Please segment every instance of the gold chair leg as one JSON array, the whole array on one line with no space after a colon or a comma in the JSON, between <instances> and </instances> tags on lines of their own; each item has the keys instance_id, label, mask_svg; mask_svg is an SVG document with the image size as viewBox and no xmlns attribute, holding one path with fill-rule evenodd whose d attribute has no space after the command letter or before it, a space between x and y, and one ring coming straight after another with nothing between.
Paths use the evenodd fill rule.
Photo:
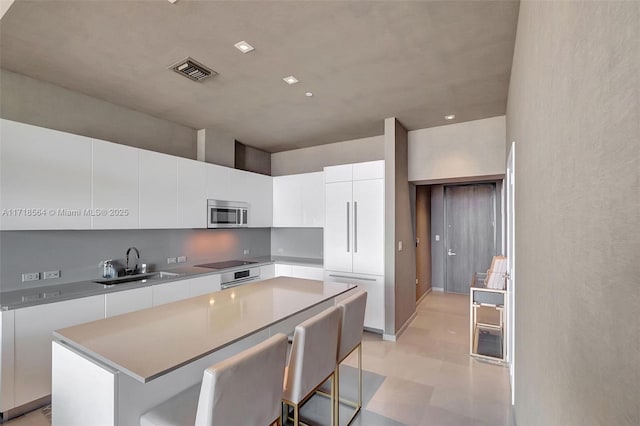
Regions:
<instances>
[{"instance_id":1,"label":"gold chair leg","mask_svg":"<svg viewBox=\"0 0 640 426\"><path fill-rule=\"evenodd\" d=\"M337 365L335 370L334 375L333 381L335 382L335 392L333 392L332 404L333 404L335 414L333 418L335 426L339 426L339 394L340 396L339 389L340 385L339 378L339 365Z\"/></svg>"},{"instance_id":2,"label":"gold chair leg","mask_svg":"<svg viewBox=\"0 0 640 426\"><path fill-rule=\"evenodd\" d=\"M299 421L299 405L297 404L295 405L294 406L294 426L299 426L300 422Z\"/></svg>"}]
</instances>

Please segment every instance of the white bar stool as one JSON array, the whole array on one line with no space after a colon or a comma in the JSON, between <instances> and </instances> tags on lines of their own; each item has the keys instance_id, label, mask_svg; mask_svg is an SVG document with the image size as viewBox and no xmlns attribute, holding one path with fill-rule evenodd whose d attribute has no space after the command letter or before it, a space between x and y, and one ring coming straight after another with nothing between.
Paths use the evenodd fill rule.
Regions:
<instances>
[{"instance_id":1,"label":"white bar stool","mask_svg":"<svg viewBox=\"0 0 640 426\"><path fill-rule=\"evenodd\" d=\"M214 365L205 370L202 383L186 390L150 410L140 417L140 426L181 426L186 425L207 426L236 426L280 424L282 385L286 360L287 338L285 334L277 334L259 344Z\"/></svg>"},{"instance_id":2,"label":"white bar stool","mask_svg":"<svg viewBox=\"0 0 640 426\"><path fill-rule=\"evenodd\" d=\"M335 415L335 409L334 396L336 360L340 327L341 312L337 307L332 307L324 311L296 326L293 338L289 362L285 372L284 388L282 394L282 401L284 405L286 415L288 416L289 406L293 407L293 421L295 426L300 424L299 414L300 406L309 399L324 382L331 379L331 424L334 425Z\"/></svg>"},{"instance_id":3,"label":"white bar stool","mask_svg":"<svg viewBox=\"0 0 640 426\"><path fill-rule=\"evenodd\" d=\"M338 350L337 363L335 375L336 386L335 411L335 424L339 426L339 411L340 403L350 406L356 409L349 419L347 425L351 423L360 411L362 406L362 348L361 344L364 326L364 319L367 297L367 292L363 290L356 290L355 294L339 302L337 306L341 311L342 315L341 322L341 330ZM352 401L340 397L339 386L340 382L339 375L339 365L352 353L357 349L358 351L358 401ZM322 386L318 392L324 396L328 396L326 386Z\"/></svg>"}]
</instances>

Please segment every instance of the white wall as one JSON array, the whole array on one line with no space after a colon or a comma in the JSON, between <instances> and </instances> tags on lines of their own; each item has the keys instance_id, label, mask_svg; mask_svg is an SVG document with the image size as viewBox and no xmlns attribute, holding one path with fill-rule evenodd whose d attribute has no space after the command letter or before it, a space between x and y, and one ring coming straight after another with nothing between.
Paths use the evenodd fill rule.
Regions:
<instances>
[{"instance_id":1,"label":"white wall","mask_svg":"<svg viewBox=\"0 0 640 426\"><path fill-rule=\"evenodd\" d=\"M323 167L344 164L378 160L384 159L384 135L340 142L276 153L271 155L271 168L273 176L322 171Z\"/></svg>"},{"instance_id":2,"label":"white wall","mask_svg":"<svg viewBox=\"0 0 640 426\"><path fill-rule=\"evenodd\" d=\"M491 118L417 130L408 131L408 180L414 182L443 180L460 178L501 175L505 173L505 148L506 124L505 115Z\"/></svg>"}]
</instances>

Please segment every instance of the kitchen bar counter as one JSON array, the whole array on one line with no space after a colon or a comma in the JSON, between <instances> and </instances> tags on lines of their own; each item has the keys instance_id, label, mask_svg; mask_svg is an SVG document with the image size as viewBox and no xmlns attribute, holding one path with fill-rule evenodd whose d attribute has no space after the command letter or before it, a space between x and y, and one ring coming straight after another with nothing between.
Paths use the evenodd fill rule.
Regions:
<instances>
[{"instance_id":1,"label":"kitchen bar counter","mask_svg":"<svg viewBox=\"0 0 640 426\"><path fill-rule=\"evenodd\" d=\"M54 332L52 382L53 426L75 424L123 425L138 424L140 415L152 407L200 381L204 370L211 365L250 347L277 333L291 333L297 324L335 304L336 297L342 297L356 287L352 285L283 277L278 277L218 292L59 330Z\"/></svg>"},{"instance_id":2,"label":"kitchen bar counter","mask_svg":"<svg viewBox=\"0 0 640 426\"><path fill-rule=\"evenodd\" d=\"M353 285L332 283L283 277L279 277L229 289L214 293L54 331L54 337L65 344L130 376L141 382L146 383L173 370L257 332L304 310L331 299L351 289Z\"/></svg>"},{"instance_id":3,"label":"kitchen bar counter","mask_svg":"<svg viewBox=\"0 0 640 426\"><path fill-rule=\"evenodd\" d=\"M177 276L161 278L153 278L114 285L101 285L90 280L46 286L35 287L22 290L0 292L0 310L9 310L73 299L127 290L208 275L218 274L236 269L246 268L246 266L221 270L216 270L186 265L178 267L161 269L161 271L178 274ZM258 262L250 266L253 267L263 266L274 263L282 263L296 265L322 267L323 263L322 259L316 259L275 256L266 256L247 260Z\"/></svg>"}]
</instances>

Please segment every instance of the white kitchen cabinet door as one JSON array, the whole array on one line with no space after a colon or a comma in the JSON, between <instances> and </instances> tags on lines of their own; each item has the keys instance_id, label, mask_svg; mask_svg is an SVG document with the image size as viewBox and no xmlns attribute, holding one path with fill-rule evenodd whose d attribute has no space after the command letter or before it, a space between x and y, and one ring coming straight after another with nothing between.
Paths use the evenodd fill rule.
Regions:
<instances>
[{"instance_id":1,"label":"white kitchen cabinet door","mask_svg":"<svg viewBox=\"0 0 640 426\"><path fill-rule=\"evenodd\" d=\"M91 208L91 139L85 137L2 119L0 123L0 207L4 213L0 218L0 228L4 230L68 229L91 229L91 217L83 211Z\"/></svg>"},{"instance_id":2,"label":"white kitchen cabinet door","mask_svg":"<svg viewBox=\"0 0 640 426\"><path fill-rule=\"evenodd\" d=\"M260 279L263 280L273 278L276 276L276 265L274 264L269 264L260 267Z\"/></svg>"},{"instance_id":3,"label":"white kitchen cabinet door","mask_svg":"<svg viewBox=\"0 0 640 426\"><path fill-rule=\"evenodd\" d=\"M324 227L324 172L308 173L275 177L273 187L273 227Z\"/></svg>"},{"instance_id":4,"label":"white kitchen cabinet door","mask_svg":"<svg viewBox=\"0 0 640 426\"><path fill-rule=\"evenodd\" d=\"M292 265L284 264L276 264L275 267L275 275L276 277L281 276L288 277L292 277Z\"/></svg>"},{"instance_id":5,"label":"white kitchen cabinet door","mask_svg":"<svg viewBox=\"0 0 640 426\"><path fill-rule=\"evenodd\" d=\"M324 264L325 268L330 270L352 272L352 254L353 246L352 231L351 227L353 211L352 192L352 181L347 182L331 183L325 185L325 218L324 241Z\"/></svg>"},{"instance_id":6,"label":"white kitchen cabinet door","mask_svg":"<svg viewBox=\"0 0 640 426\"><path fill-rule=\"evenodd\" d=\"M219 274L212 275L208 275L187 280L189 287L189 296L194 297L219 291L221 290L221 278Z\"/></svg>"},{"instance_id":7,"label":"white kitchen cabinet door","mask_svg":"<svg viewBox=\"0 0 640 426\"><path fill-rule=\"evenodd\" d=\"M177 228L207 228L207 183L206 176L207 168L205 163L178 157L177 162Z\"/></svg>"},{"instance_id":8,"label":"white kitchen cabinet door","mask_svg":"<svg viewBox=\"0 0 640 426\"><path fill-rule=\"evenodd\" d=\"M181 281L176 281L152 286L153 302L153 306L156 306L188 298L190 297L190 287L187 280L179 280Z\"/></svg>"},{"instance_id":9,"label":"white kitchen cabinet door","mask_svg":"<svg viewBox=\"0 0 640 426\"><path fill-rule=\"evenodd\" d=\"M325 183L342 182L349 182L353 180L353 164L344 164L346 165L330 166L324 168L324 173Z\"/></svg>"},{"instance_id":10,"label":"white kitchen cabinet door","mask_svg":"<svg viewBox=\"0 0 640 426\"><path fill-rule=\"evenodd\" d=\"M296 265L292 265L291 276L297 278L316 280L324 280L324 268L306 266Z\"/></svg>"},{"instance_id":11,"label":"white kitchen cabinet door","mask_svg":"<svg viewBox=\"0 0 640 426\"><path fill-rule=\"evenodd\" d=\"M249 203L249 211L248 226L254 228L270 228L273 224L273 188L272 177L255 173L243 171L240 191L238 195L240 201L244 201Z\"/></svg>"},{"instance_id":12,"label":"white kitchen cabinet door","mask_svg":"<svg viewBox=\"0 0 640 426\"><path fill-rule=\"evenodd\" d=\"M385 179L385 163L383 159L378 161L373 161L369 162L357 163L353 164L353 180L355 181L359 180L378 179Z\"/></svg>"},{"instance_id":13,"label":"white kitchen cabinet door","mask_svg":"<svg viewBox=\"0 0 640 426\"><path fill-rule=\"evenodd\" d=\"M112 293L105 294L105 316L109 317L136 311L152 307L153 296L152 295L152 287L144 287Z\"/></svg>"},{"instance_id":14,"label":"white kitchen cabinet door","mask_svg":"<svg viewBox=\"0 0 640 426\"><path fill-rule=\"evenodd\" d=\"M231 168L212 164L206 164L206 182L207 198L211 199L227 201L243 201L240 194L239 194L241 175Z\"/></svg>"},{"instance_id":15,"label":"white kitchen cabinet door","mask_svg":"<svg viewBox=\"0 0 640 426\"><path fill-rule=\"evenodd\" d=\"M385 328L385 309L384 286L384 276L366 275L358 275L336 271L324 271L324 278L325 282L333 282L355 284L361 289L367 291L367 300L364 324L365 328L373 329L384 332Z\"/></svg>"},{"instance_id":16,"label":"white kitchen cabinet door","mask_svg":"<svg viewBox=\"0 0 640 426\"><path fill-rule=\"evenodd\" d=\"M176 228L177 224L177 157L144 150L140 150L139 192L140 206L140 229L164 228Z\"/></svg>"},{"instance_id":17,"label":"white kitchen cabinet door","mask_svg":"<svg viewBox=\"0 0 640 426\"><path fill-rule=\"evenodd\" d=\"M353 256L353 272L362 274L383 275L384 271L384 179L379 179L353 181Z\"/></svg>"},{"instance_id":18,"label":"white kitchen cabinet door","mask_svg":"<svg viewBox=\"0 0 640 426\"><path fill-rule=\"evenodd\" d=\"M92 229L135 229L139 227L139 149L131 147L94 139L93 143L92 200L92 207L95 213L92 217ZM105 213L97 214L98 210Z\"/></svg>"},{"instance_id":19,"label":"white kitchen cabinet door","mask_svg":"<svg viewBox=\"0 0 640 426\"><path fill-rule=\"evenodd\" d=\"M298 181L300 175L290 175L286 176L273 177L273 227L294 227L299 226L298 221L302 214L302 204L300 198L300 193Z\"/></svg>"},{"instance_id":20,"label":"white kitchen cabinet door","mask_svg":"<svg viewBox=\"0 0 640 426\"><path fill-rule=\"evenodd\" d=\"M49 395L51 391L51 365L52 331L59 329L104 318L105 312L105 295L94 296L18 309L15 312L15 367L14 378L15 394L14 403L16 407Z\"/></svg>"}]
</instances>

